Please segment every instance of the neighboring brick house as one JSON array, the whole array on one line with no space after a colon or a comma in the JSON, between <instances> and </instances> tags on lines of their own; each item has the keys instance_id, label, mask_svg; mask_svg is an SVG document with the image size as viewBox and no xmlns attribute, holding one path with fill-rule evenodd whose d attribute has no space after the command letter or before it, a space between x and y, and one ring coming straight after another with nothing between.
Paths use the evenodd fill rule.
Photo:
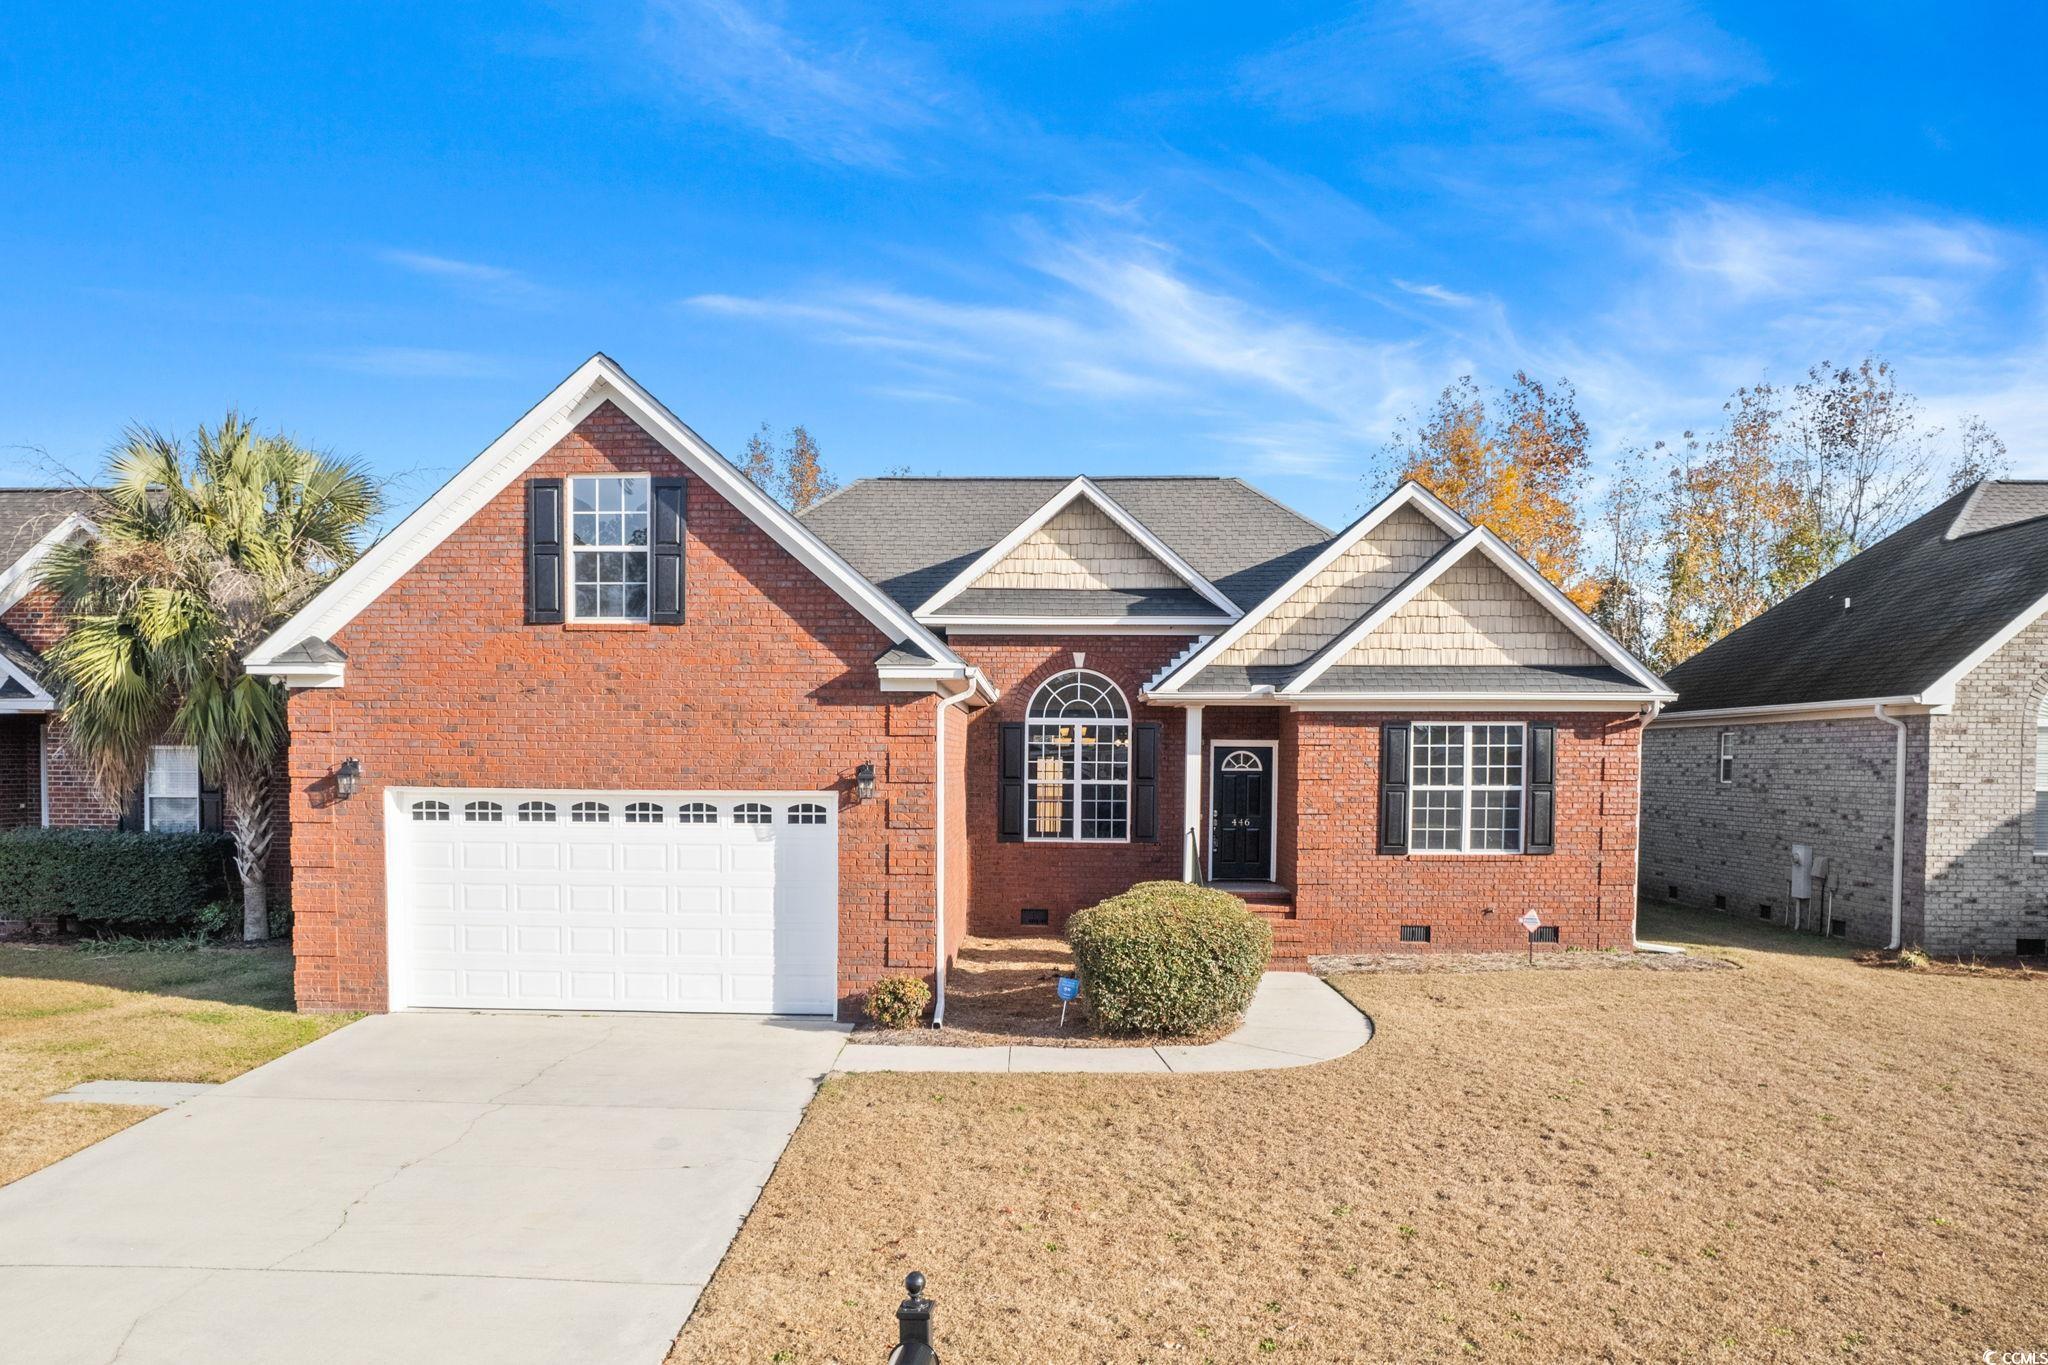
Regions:
<instances>
[{"instance_id":1,"label":"neighboring brick house","mask_svg":"<svg viewBox=\"0 0 2048 1365\"><path fill-rule=\"evenodd\" d=\"M46 681L43 654L64 632L66 626L52 593L40 581L46 556L56 546L98 533L92 519L97 492L78 488L0 488L0 829L32 827L150 830L222 829L226 824L220 791L203 778L191 748L173 743L154 746L145 780L116 805L109 805L96 789L86 766L67 750ZM289 890L288 832L281 817L268 866L274 904L284 904Z\"/></svg>"},{"instance_id":2,"label":"neighboring brick house","mask_svg":"<svg viewBox=\"0 0 2048 1365\"><path fill-rule=\"evenodd\" d=\"M2048 934L2048 503L2048 482L1986 481L1958 494L1668 673L1679 698L1650 726L1644 743L1643 883L1648 893L1875 944L1919 944L1939 954L2040 954ZM1792 846L1797 843L1828 859L1828 879L1802 907L1791 900Z\"/></svg>"},{"instance_id":3,"label":"neighboring brick house","mask_svg":"<svg viewBox=\"0 0 2048 1365\"><path fill-rule=\"evenodd\" d=\"M1192 877L1238 888L1275 922L1281 960L1424 941L1443 948L1521 946L1517 915L1534 908L1564 946L1631 944L1640 721L1671 694L1508 549L1411 484L1336 535L1232 478L863 480L793 517L602 355L585 364L250 656L249 667L291 686L293 847L299 1000L302 1008L510 1007L847 1013L881 974L943 976L963 934L1062 926L1071 912L1143 879Z\"/></svg>"}]
</instances>

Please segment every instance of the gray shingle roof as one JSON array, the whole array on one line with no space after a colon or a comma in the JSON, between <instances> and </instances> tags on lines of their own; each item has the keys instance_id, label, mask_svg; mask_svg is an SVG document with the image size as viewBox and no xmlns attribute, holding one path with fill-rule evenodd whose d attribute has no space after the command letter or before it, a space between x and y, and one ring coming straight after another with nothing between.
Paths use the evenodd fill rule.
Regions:
<instances>
[{"instance_id":1,"label":"gray shingle roof","mask_svg":"<svg viewBox=\"0 0 2048 1365\"><path fill-rule=\"evenodd\" d=\"M859 480L805 511L805 524L860 572L907 609L915 609L1072 481L1065 478L891 478ZM1091 482L1242 608L1250 607L1275 589L1331 537L1329 531L1237 479L1205 477L1099 478Z\"/></svg>"},{"instance_id":2,"label":"gray shingle roof","mask_svg":"<svg viewBox=\"0 0 2048 1365\"><path fill-rule=\"evenodd\" d=\"M1680 695L1666 713L1919 695L2048 592L2048 508L2043 507L2042 485L2003 483L1959 493L1675 668L1664 679Z\"/></svg>"},{"instance_id":3,"label":"gray shingle roof","mask_svg":"<svg viewBox=\"0 0 2048 1365\"><path fill-rule=\"evenodd\" d=\"M1193 589L1109 590L1011 589L966 589L942 607L938 615L1156 617L1199 618L1221 624L1230 620L1211 602Z\"/></svg>"},{"instance_id":4,"label":"gray shingle roof","mask_svg":"<svg viewBox=\"0 0 2048 1365\"><path fill-rule=\"evenodd\" d=\"M1441 694L1446 693L1539 693L1543 694L1649 692L1642 684L1621 671L1607 666L1546 666L1524 665L1497 666L1374 666L1340 665L1331 667L1305 690L1308 694L1393 693Z\"/></svg>"},{"instance_id":5,"label":"gray shingle roof","mask_svg":"<svg viewBox=\"0 0 2048 1365\"><path fill-rule=\"evenodd\" d=\"M91 490L68 488L0 488L0 571L10 568L70 514L89 511L97 495Z\"/></svg>"},{"instance_id":6,"label":"gray shingle roof","mask_svg":"<svg viewBox=\"0 0 2048 1365\"><path fill-rule=\"evenodd\" d=\"M10 666L42 686L43 662L35 650L10 629L0 624L0 658L4 658ZM17 698L32 695L10 675L0 682L0 698Z\"/></svg>"}]
</instances>

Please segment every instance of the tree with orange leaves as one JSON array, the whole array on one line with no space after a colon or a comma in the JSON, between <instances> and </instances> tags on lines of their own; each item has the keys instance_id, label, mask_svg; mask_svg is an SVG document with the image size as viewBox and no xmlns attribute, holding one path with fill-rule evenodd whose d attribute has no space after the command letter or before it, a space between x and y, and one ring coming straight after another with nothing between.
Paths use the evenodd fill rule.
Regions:
<instances>
[{"instance_id":1,"label":"tree with orange leaves","mask_svg":"<svg viewBox=\"0 0 2048 1365\"><path fill-rule=\"evenodd\" d=\"M1583 608L1591 609L1600 596L1600 584L1585 571L1583 530L1578 504L1589 470L1588 429L1576 406L1576 394L1567 380L1550 387L1518 371L1490 414L1486 398L1469 375L1447 386L1417 428L1398 433L1382 457L1382 467L1396 483L1412 479L1471 521L1489 528Z\"/></svg>"}]
</instances>

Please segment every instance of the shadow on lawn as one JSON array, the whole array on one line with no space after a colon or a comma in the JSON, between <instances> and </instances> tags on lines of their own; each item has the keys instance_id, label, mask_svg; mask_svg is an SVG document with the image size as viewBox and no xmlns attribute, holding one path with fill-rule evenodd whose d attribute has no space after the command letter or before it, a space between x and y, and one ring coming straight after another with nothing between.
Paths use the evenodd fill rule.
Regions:
<instances>
[{"instance_id":1,"label":"shadow on lawn","mask_svg":"<svg viewBox=\"0 0 2048 1365\"><path fill-rule=\"evenodd\" d=\"M1646 898L1640 905L1637 937L1643 941L1691 946L1722 947L1782 955L1850 959L1867 947L1758 921L1747 921L1731 913L1697 910Z\"/></svg>"},{"instance_id":2,"label":"shadow on lawn","mask_svg":"<svg viewBox=\"0 0 2048 1365\"><path fill-rule=\"evenodd\" d=\"M0 977L72 982L177 998L284 1011L296 1008L292 984L293 960L289 944L270 944L257 947L194 947L178 943L114 949L89 943L45 944L0 942Z\"/></svg>"}]
</instances>

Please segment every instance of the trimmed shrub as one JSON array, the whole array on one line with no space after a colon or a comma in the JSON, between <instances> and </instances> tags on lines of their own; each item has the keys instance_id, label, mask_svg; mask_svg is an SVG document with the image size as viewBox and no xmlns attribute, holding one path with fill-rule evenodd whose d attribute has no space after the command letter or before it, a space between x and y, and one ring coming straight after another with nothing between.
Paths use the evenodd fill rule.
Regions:
<instances>
[{"instance_id":1,"label":"trimmed shrub","mask_svg":"<svg viewBox=\"0 0 2048 1365\"><path fill-rule=\"evenodd\" d=\"M1271 953L1272 928L1234 895L1184 882L1158 881L1140 884L1072 916L1066 930L1090 1009L1103 1027L1114 1032L1174 1035L1199 1033L1245 1010Z\"/></svg>"},{"instance_id":2,"label":"trimmed shrub","mask_svg":"<svg viewBox=\"0 0 2048 1365\"><path fill-rule=\"evenodd\" d=\"M211 927L207 907L230 898L233 884L231 839L219 833L169 834L63 829L26 829L0 832L0 918L42 919L66 917L83 933L147 936L187 934Z\"/></svg>"},{"instance_id":3,"label":"trimmed shrub","mask_svg":"<svg viewBox=\"0 0 2048 1365\"><path fill-rule=\"evenodd\" d=\"M871 987L866 999L866 1014L879 1027L894 1029L907 1029L920 1023L926 1010L932 1003L931 986L921 977L909 975L896 975L882 978Z\"/></svg>"}]
</instances>

